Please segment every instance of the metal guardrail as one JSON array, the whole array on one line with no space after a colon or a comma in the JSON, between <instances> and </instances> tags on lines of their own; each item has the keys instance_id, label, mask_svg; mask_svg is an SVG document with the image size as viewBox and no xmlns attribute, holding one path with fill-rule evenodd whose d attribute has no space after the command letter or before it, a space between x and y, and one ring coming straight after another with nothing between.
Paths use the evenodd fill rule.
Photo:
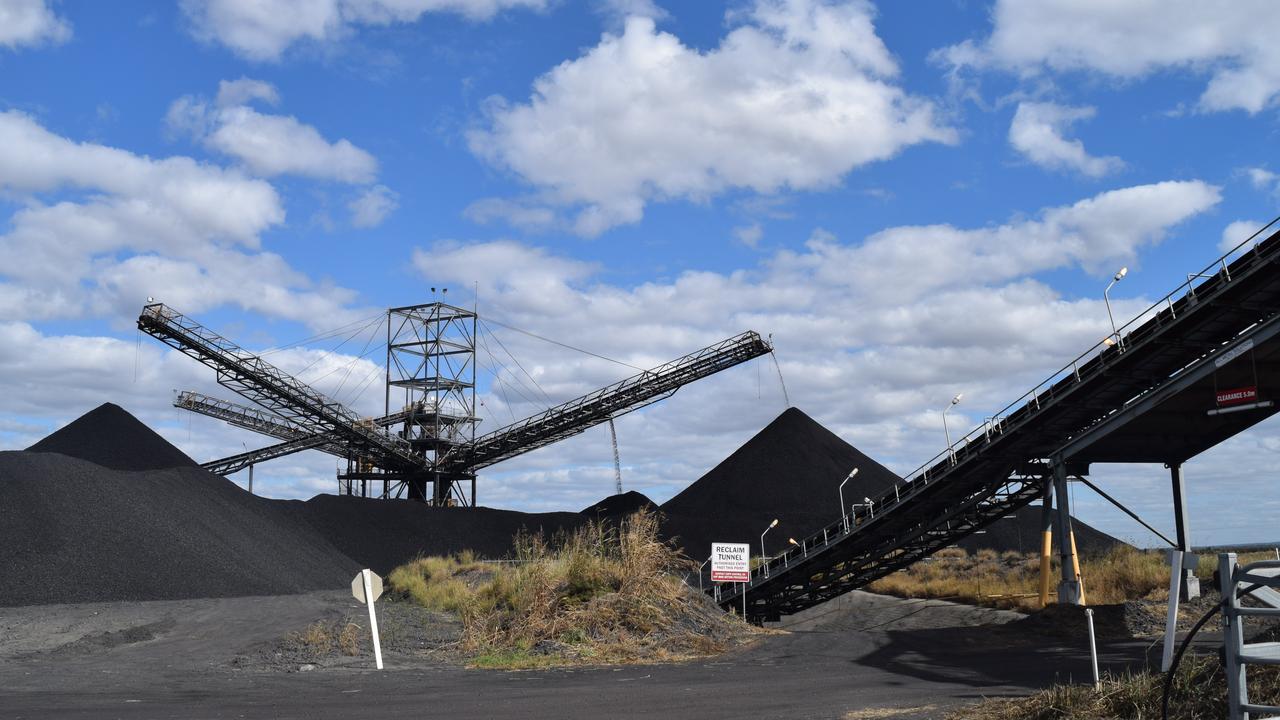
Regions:
<instances>
[{"instance_id":1,"label":"metal guardrail","mask_svg":"<svg viewBox=\"0 0 1280 720\"><path fill-rule=\"evenodd\" d=\"M950 470L1001 437L1020 428L1065 392L1106 372L1134 347L1131 340L1141 343L1167 322L1176 321L1180 313L1230 287L1234 265L1237 274L1264 260L1260 244L1247 246L1279 221L1278 217L1198 272L1188 274L1188 279L1102 340L1009 404L883 492L861 513L854 509L782 554L768 559L754 569L747 590L768 579L775 570L789 568L798 553L803 558L841 537L911 501L915 496L947 474ZM1146 394L1141 391L1111 412L1120 411ZM1171 378L1202 359L1202 354L1172 373Z\"/></svg>"},{"instance_id":2,"label":"metal guardrail","mask_svg":"<svg viewBox=\"0 0 1280 720\"><path fill-rule=\"evenodd\" d=\"M1084 352L997 412L949 446L905 476L909 478L919 477L928 478L932 470L943 464L944 459L952 459L950 464L954 465L958 447L961 451L973 440L980 436L988 439L993 432L1003 433L1005 423L1015 410L1039 405L1042 393L1048 390L1051 397L1053 388L1058 382L1069 377L1081 381L1080 367L1113 347L1117 355L1124 352L1124 337L1167 309L1171 319L1176 319L1175 301L1185 297L1196 298L1194 280L1212 281L1221 276L1230 281L1229 260L1279 221L1277 217L1197 273L1188 273L1188 279L1117 329L1114 335L1109 335ZM1247 249L1256 251L1256 245Z\"/></svg>"},{"instance_id":3,"label":"metal guardrail","mask_svg":"<svg viewBox=\"0 0 1280 720\"><path fill-rule=\"evenodd\" d=\"M1246 617L1280 617L1280 570L1280 561L1262 561L1239 566L1236 553L1219 554L1219 579L1223 601L1224 641L1224 658L1228 687L1228 720L1248 720L1256 714L1265 713L1267 717L1280 716L1280 706L1257 705L1249 702L1246 668L1250 665L1280 665L1280 642L1245 643L1243 622ZM1240 604L1243 597L1251 597L1263 607L1247 607Z\"/></svg>"}]
</instances>

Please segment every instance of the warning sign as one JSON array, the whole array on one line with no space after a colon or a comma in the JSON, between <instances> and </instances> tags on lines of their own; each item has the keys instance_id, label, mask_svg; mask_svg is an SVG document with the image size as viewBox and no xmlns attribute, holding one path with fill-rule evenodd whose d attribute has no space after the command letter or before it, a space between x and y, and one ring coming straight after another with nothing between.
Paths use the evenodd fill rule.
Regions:
<instances>
[{"instance_id":1,"label":"warning sign","mask_svg":"<svg viewBox=\"0 0 1280 720\"><path fill-rule=\"evenodd\" d=\"M711 581L716 582L750 582L750 557L749 544L727 543L713 543L711 554Z\"/></svg>"},{"instance_id":2,"label":"warning sign","mask_svg":"<svg viewBox=\"0 0 1280 720\"><path fill-rule=\"evenodd\" d=\"M1218 406L1230 406L1257 401L1257 390L1256 386L1247 387L1218 391L1216 397Z\"/></svg>"}]
</instances>

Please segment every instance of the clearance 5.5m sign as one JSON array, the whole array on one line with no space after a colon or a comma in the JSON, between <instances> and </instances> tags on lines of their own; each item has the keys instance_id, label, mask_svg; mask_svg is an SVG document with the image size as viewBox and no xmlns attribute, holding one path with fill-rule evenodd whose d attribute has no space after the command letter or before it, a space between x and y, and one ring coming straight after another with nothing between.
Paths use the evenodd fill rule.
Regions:
<instances>
[{"instance_id":1,"label":"clearance 5.5m sign","mask_svg":"<svg viewBox=\"0 0 1280 720\"><path fill-rule=\"evenodd\" d=\"M716 582L739 582L744 583L750 581L750 557L749 544L727 543L713 543L711 555L711 581Z\"/></svg>"},{"instance_id":2,"label":"clearance 5.5m sign","mask_svg":"<svg viewBox=\"0 0 1280 720\"><path fill-rule=\"evenodd\" d=\"M1217 404L1219 407L1236 405L1254 402L1258 400L1258 395L1256 386L1238 388L1218 391L1216 395Z\"/></svg>"}]
</instances>

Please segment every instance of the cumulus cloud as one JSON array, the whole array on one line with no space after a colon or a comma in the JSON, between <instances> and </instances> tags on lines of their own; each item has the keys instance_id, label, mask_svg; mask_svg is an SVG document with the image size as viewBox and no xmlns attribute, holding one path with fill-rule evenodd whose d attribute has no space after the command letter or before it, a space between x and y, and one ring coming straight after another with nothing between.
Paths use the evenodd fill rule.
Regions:
<instances>
[{"instance_id":1,"label":"cumulus cloud","mask_svg":"<svg viewBox=\"0 0 1280 720\"><path fill-rule=\"evenodd\" d=\"M488 20L498 13L510 8L543 9L548 0L292 0L285 5L261 0L183 0L182 6L196 36L203 40L220 43L242 57L260 61L276 60L292 45L301 41L326 42L341 39L359 26L383 26L395 23L413 23L428 13L448 13L460 15L474 21Z\"/></svg>"},{"instance_id":2,"label":"cumulus cloud","mask_svg":"<svg viewBox=\"0 0 1280 720\"><path fill-rule=\"evenodd\" d=\"M352 214L352 225L358 228L367 228L377 226L392 212L398 207L399 195L383 185L377 185L368 189L348 204L348 208Z\"/></svg>"},{"instance_id":3,"label":"cumulus cloud","mask_svg":"<svg viewBox=\"0 0 1280 720\"><path fill-rule=\"evenodd\" d=\"M261 234L284 222L286 210L272 185L243 173L181 157L154 159L103 145L72 140L50 132L30 116L12 111L0 114L0 190L22 199L0 238L0 321L24 321L85 316L131 317L148 295L182 299L183 308L192 312L228 304L261 313L311 323L347 316L355 293L341 288L318 286L275 254L261 251Z\"/></svg>"},{"instance_id":4,"label":"cumulus cloud","mask_svg":"<svg viewBox=\"0 0 1280 720\"><path fill-rule=\"evenodd\" d=\"M784 189L811 190L832 187L854 168L891 157L906 147L925 142L955 142L955 132L941 121L934 106L894 85L899 67L874 30L872 8L864 1L835 5L809 0L758 0L714 49L703 51L683 44L676 36L658 31L652 18L631 16L620 34L607 34L581 57L562 63L535 81L532 97L522 104L491 99L487 123L468 134L472 151L494 165L508 169L551 201L574 211L573 226L577 233L592 237L615 225L639 221L648 202L676 198L703 200L736 187L769 194Z\"/></svg>"},{"instance_id":5,"label":"cumulus cloud","mask_svg":"<svg viewBox=\"0 0 1280 720\"><path fill-rule=\"evenodd\" d=\"M377 161L372 155L345 139L329 142L313 127L299 121L295 117L261 113L244 103L256 100L276 104L280 100L274 87L265 82L242 78L235 81L221 83L216 101L212 106L197 96L185 96L174 102L167 113L166 122L170 130L187 132L206 147L234 158L255 174L265 177L288 174L355 184L371 183L377 176Z\"/></svg>"},{"instance_id":6,"label":"cumulus cloud","mask_svg":"<svg viewBox=\"0 0 1280 720\"><path fill-rule=\"evenodd\" d=\"M758 223L754 223L749 225L737 227L733 229L733 234L736 239L745 246L753 248L757 247L764 234L762 226Z\"/></svg>"},{"instance_id":7,"label":"cumulus cloud","mask_svg":"<svg viewBox=\"0 0 1280 720\"><path fill-rule=\"evenodd\" d=\"M943 447L938 409L960 389L967 393L956 426L980 420L1107 335L1109 327L1101 297L1068 299L1033 276L1048 269L1082 268L1109 274L1115 261L1130 262L1183 222L1215 206L1219 190L1199 182L1173 182L1118 189L994 226L966 228L947 225L891 227L860 239L845 240L819 229L800 250L772 251L755 266L728 272L689 271L669 280L622 286L604 281L595 266L517 242L445 243L415 253L415 266L427 281L469 288L478 283L481 315L639 367L653 366L748 328L773 335L791 401L882 462L904 473ZM771 362L759 361L687 387L654 408L618 420L627 486L665 498L714 464L782 410L782 396ZM493 324L488 329L504 343L482 342L480 360L487 429L541 410L550 400L564 401L634 373L634 369L557 347ZM486 471L488 501L544 509L586 504L608 491L609 443L606 435L589 434ZM1146 300L1113 296L1117 316L1130 317L1147 309ZM506 356L504 349L517 357L538 388Z\"/></svg>"},{"instance_id":8,"label":"cumulus cloud","mask_svg":"<svg viewBox=\"0 0 1280 720\"><path fill-rule=\"evenodd\" d=\"M1280 175L1265 168L1259 167L1252 167L1243 169L1255 189L1270 191L1276 193L1280 193Z\"/></svg>"},{"instance_id":9,"label":"cumulus cloud","mask_svg":"<svg viewBox=\"0 0 1280 720\"><path fill-rule=\"evenodd\" d=\"M1016 111L1008 133L1010 144L1021 154L1037 165L1050 169L1074 171L1096 179L1124 167L1123 161L1116 157L1098 157L1088 154L1080 140L1065 138L1065 131L1075 122L1094 117L1095 109L1091 107L1069 107L1052 103L1020 102Z\"/></svg>"},{"instance_id":10,"label":"cumulus cloud","mask_svg":"<svg viewBox=\"0 0 1280 720\"><path fill-rule=\"evenodd\" d=\"M620 30L624 27L626 19L630 17L646 17L658 21L664 20L670 17L669 13L652 0L598 0L595 6L596 13L604 17L611 30Z\"/></svg>"},{"instance_id":11,"label":"cumulus cloud","mask_svg":"<svg viewBox=\"0 0 1280 720\"><path fill-rule=\"evenodd\" d=\"M1253 220L1237 220L1225 227L1218 247L1221 252L1226 253L1239 246L1256 233L1265 223Z\"/></svg>"},{"instance_id":12,"label":"cumulus cloud","mask_svg":"<svg viewBox=\"0 0 1280 720\"><path fill-rule=\"evenodd\" d=\"M55 44L67 41L72 33L70 24L53 12L46 0L6 0L0 3L0 46L14 49L24 46L36 46L46 43Z\"/></svg>"},{"instance_id":13,"label":"cumulus cloud","mask_svg":"<svg viewBox=\"0 0 1280 720\"><path fill-rule=\"evenodd\" d=\"M977 42L971 40L942 50L940 56L955 66L1000 67L1027 74L1045 71L1091 71L1122 79L1136 78L1171 69L1207 75L1209 80L1199 99L1199 108L1206 111L1241 110L1253 114L1273 105L1280 96L1280 47L1274 41L1274 28L1280 26L1280 6L1270 0L1144 0L1118 3L1105 0L1048 0L1044 2L998 0L992 14L993 26L990 36Z\"/></svg>"}]
</instances>

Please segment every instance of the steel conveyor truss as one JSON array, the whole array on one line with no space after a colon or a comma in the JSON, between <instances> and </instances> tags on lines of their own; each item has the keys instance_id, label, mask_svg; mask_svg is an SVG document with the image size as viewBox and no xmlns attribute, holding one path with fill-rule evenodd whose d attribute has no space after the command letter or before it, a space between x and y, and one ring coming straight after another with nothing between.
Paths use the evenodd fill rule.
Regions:
<instances>
[{"instance_id":1,"label":"steel conveyor truss","mask_svg":"<svg viewBox=\"0 0 1280 720\"><path fill-rule=\"evenodd\" d=\"M760 620L793 613L868 583L945 547L1027 504L1043 492L1051 460L1067 442L1180 377L1180 373L1211 359L1280 311L1280 232L1248 247L1232 262L1229 254L1198 273L1110 337L1071 362L878 497L866 508L844 517L753 571L750 584L713 586L710 591L725 608L740 606L745 588L748 617Z\"/></svg>"},{"instance_id":2,"label":"steel conveyor truss","mask_svg":"<svg viewBox=\"0 0 1280 720\"><path fill-rule=\"evenodd\" d=\"M182 391L175 400L174 406L221 420L235 426L255 431L283 442L201 464L202 468L221 475L229 475L257 463L309 449L315 449L339 457L346 457L349 448L333 433L311 434L293 424L260 409L242 405L192 391ZM409 414L408 409L386 416L373 418L372 422L382 428L403 422Z\"/></svg>"},{"instance_id":3,"label":"steel conveyor truss","mask_svg":"<svg viewBox=\"0 0 1280 720\"><path fill-rule=\"evenodd\" d=\"M422 467L422 458L414 453L408 442L388 433L382 428L271 365L266 361L163 304L154 303L145 306L137 321L139 329L215 370L218 383L249 399L283 419L285 423L306 430L309 434L331 436L362 455L375 458L380 466L400 470L413 470Z\"/></svg>"},{"instance_id":4,"label":"steel conveyor truss","mask_svg":"<svg viewBox=\"0 0 1280 720\"><path fill-rule=\"evenodd\" d=\"M262 409L239 405L193 392L181 393L174 405L273 437L283 442L203 464L214 473L229 474L259 462L314 448L359 462L370 470L347 474L399 482L426 477L438 482L473 476L476 469L486 467L571 436L669 396L684 385L709 376L770 352L773 348L757 333L748 331L603 388L453 448L433 463L400 436L388 433L382 428L402 423L421 408L412 405L384 417L364 419L222 337L158 302L145 307L137 323L140 329L218 371L218 382L260 405Z\"/></svg>"},{"instance_id":5,"label":"steel conveyor truss","mask_svg":"<svg viewBox=\"0 0 1280 720\"><path fill-rule=\"evenodd\" d=\"M772 348L759 334L749 331L549 409L544 412L477 438L473 444L462 445L441 461L445 469L473 471L550 444L582 432L591 427L669 396L682 386L768 353Z\"/></svg>"}]
</instances>

